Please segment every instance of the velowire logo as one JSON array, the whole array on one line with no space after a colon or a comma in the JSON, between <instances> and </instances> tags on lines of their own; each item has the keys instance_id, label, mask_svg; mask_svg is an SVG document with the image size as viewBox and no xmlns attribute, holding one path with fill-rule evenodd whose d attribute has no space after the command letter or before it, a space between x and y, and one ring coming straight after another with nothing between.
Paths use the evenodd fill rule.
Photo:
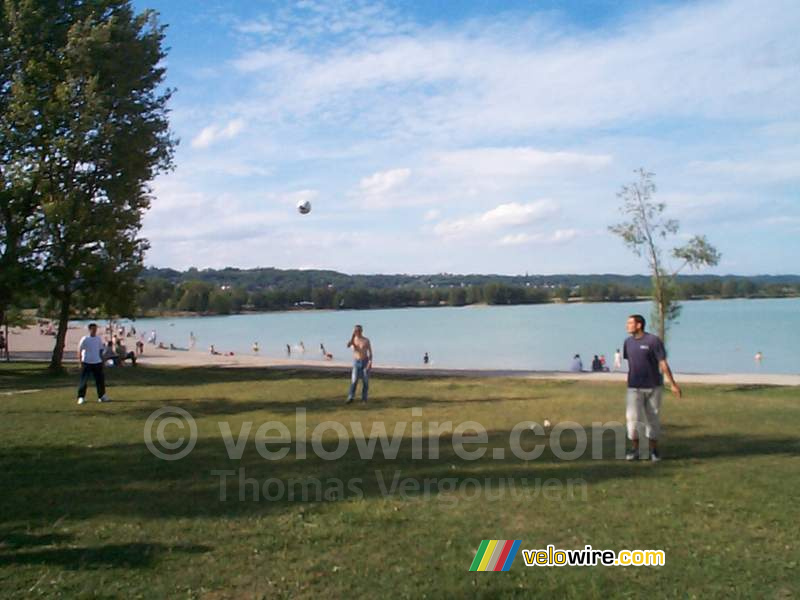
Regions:
<instances>
[{"instance_id":1,"label":"velowire logo","mask_svg":"<svg viewBox=\"0 0 800 600\"><path fill-rule=\"evenodd\" d=\"M521 544L521 540L483 540L480 545L469 570L472 571L508 571L512 565Z\"/></svg>"}]
</instances>

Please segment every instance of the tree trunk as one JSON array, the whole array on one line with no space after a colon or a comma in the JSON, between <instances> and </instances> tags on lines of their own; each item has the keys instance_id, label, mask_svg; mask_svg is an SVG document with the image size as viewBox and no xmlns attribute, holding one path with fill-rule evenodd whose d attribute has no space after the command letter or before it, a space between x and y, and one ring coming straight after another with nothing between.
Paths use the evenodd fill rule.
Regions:
<instances>
[{"instance_id":1,"label":"tree trunk","mask_svg":"<svg viewBox=\"0 0 800 600\"><path fill-rule=\"evenodd\" d=\"M6 314L4 308L0 307L0 326L4 326L5 347L1 351L0 349L0 354L4 353L6 361L10 361L9 344L9 336L8 325L6 321Z\"/></svg>"},{"instance_id":2,"label":"tree trunk","mask_svg":"<svg viewBox=\"0 0 800 600\"><path fill-rule=\"evenodd\" d=\"M654 290L653 299L655 306L656 325L659 337L665 344L666 328L666 292L663 278L657 265L653 268L653 284Z\"/></svg>"},{"instance_id":3,"label":"tree trunk","mask_svg":"<svg viewBox=\"0 0 800 600\"><path fill-rule=\"evenodd\" d=\"M55 372L59 372L63 371L62 363L65 344L68 327L71 295L65 295L60 298L60 308L59 321L56 339L56 343L52 355L49 370Z\"/></svg>"}]
</instances>

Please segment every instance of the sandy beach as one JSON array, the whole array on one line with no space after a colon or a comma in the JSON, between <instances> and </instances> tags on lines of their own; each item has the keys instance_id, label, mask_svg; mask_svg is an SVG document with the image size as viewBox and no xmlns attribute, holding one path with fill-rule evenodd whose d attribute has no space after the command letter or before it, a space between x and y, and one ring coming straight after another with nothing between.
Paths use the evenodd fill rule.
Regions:
<instances>
[{"instance_id":1,"label":"sandy beach","mask_svg":"<svg viewBox=\"0 0 800 600\"><path fill-rule=\"evenodd\" d=\"M190 366L255 367L320 370L334 372L343 372L350 369L350 363L342 361L325 361L321 359L288 359L260 356L254 354L212 355L206 350L175 350L161 349L151 344L145 344L145 352L138 360L143 365L186 367ZM626 372L578 373L561 371L460 369L428 367L408 367L375 363L374 372L410 375L484 377L521 377L535 379L579 380L625 382ZM703 373L674 373L679 383L800 386L800 374L736 373L707 374ZM49 360L55 341L55 337L40 334L38 326L26 329L14 328L9 330L9 340L12 360ZM85 333L85 329L76 325L69 325L64 356L66 362L77 361L75 350L80 339ZM135 350L135 338L129 337L124 341L129 350Z\"/></svg>"}]
</instances>

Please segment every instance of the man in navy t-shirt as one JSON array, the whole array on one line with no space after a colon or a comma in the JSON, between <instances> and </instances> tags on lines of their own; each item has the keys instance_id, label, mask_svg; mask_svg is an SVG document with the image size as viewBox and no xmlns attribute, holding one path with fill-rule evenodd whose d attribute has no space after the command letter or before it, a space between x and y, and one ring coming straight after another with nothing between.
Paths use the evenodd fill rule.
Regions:
<instances>
[{"instance_id":1,"label":"man in navy t-shirt","mask_svg":"<svg viewBox=\"0 0 800 600\"><path fill-rule=\"evenodd\" d=\"M658 336L645 332L645 318L637 314L629 317L627 321L627 332L631 335L624 341L623 356L628 362L629 369L627 381L626 414L628 436L632 443L632 450L626 454L626 460L637 460L639 456L639 439L643 423L645 427L645 434L649 441L650 461L657 462L660 458L657 447L660 431L660 421L659 416L663 384L663 376L667 377L673 393L680 399L682 392L675 382L666 359L666 352L662 341Z\"/></svg>"}]
</instances>

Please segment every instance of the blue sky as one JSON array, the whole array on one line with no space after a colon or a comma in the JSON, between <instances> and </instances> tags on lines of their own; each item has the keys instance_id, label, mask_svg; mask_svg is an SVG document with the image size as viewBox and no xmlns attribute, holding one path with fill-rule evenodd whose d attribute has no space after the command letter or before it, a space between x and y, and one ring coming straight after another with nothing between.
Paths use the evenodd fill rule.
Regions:
<instances>
[{"instance_id":1,"label":"blue sky","mask_svg":"<svg viewBox=\"0 0 800 600\"><path fill-rule=\"evenodd\" d=\"M176 157L177 169L154 182L154 200L142 233L151 241L148 266L327 268L354 273L537 273L644 272L646 267L606 230L619 219L617 192L641 165L656 173L658 196L683 226L677 244L693 233L705 233L724 255L715 273L797 273L800 242L800 5L795 0L690 2L421 1L417 2L226 2L135 0L136 9L155 8L168 27L168 85L178 89L171 104L171 125L181 141ZM299 199L312 200L312 214L301 217L293 208Z\"/></svg>"}]
</instances>

